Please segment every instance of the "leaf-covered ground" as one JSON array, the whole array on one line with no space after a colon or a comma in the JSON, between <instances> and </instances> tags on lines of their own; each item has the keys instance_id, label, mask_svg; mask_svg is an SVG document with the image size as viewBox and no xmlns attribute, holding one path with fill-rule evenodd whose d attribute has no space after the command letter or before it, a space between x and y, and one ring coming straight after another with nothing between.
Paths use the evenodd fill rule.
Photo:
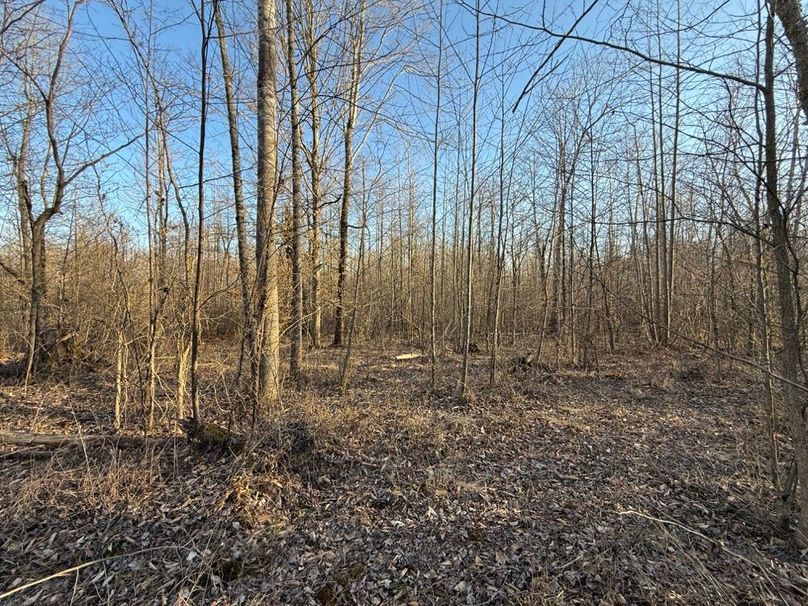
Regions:
<instances>
[{"instance_id":1,"label":"leaf-covered ground","mask_svg":"<svg viewBox=\"0 0 808 606\"><path fill-rule=\"evenodd\" d=\"M12 595L8 604L808 604L808 557L790 546L778 530L765 453L758 390L751 375L724 362L679 353L625 354L601 358L598 370L504 369L498 388L486 389L487 359L475 357L473 397L461 406L450 396L457 374L457 359L443 362L439 397L429 393L427 358L395 362L394 351L361 351L350 391L341 395L336 387L337 353L330 350L311 355L308 387L287 393L279 418L298 420L314 440L313 449L254 448L238 455L198 451L181 437L117 449L108 441L46 452L32 448L5 447L0 456L0 593L77 565L95 563ZM75 376L71 381L24 389L7 381L0 389L0 430L95 434L108 430L113 391L103 377ZM219 410L229 394L210 391L205 406ZM241 413L221 413L220 422L240 424ZM289 424L267 421L264 430L270 436Z\"/></svg>"}]
</instances>

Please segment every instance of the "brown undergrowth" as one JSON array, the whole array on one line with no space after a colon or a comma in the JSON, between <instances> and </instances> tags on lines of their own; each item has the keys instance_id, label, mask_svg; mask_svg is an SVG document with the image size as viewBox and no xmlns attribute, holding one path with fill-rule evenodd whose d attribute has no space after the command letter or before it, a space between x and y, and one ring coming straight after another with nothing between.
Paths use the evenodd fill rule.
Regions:
<instances>
[{"instance_id":1,"label":"brown undergrowth","mask_svg":"<svg viewBox=\"0 0 808 606\"><path fill-rule=\"evenodd\" d=\"M197 450L181 437L121 449L106 441L50 451L6 447L0 454L0 594L62 570L92 564L12 595L8 604L750 604L803 604L808 602L808 561L778 533L768 479L757 385L745 370L691 353L627 354L603 357L597 370L529 368L503 369L498 388L486 388L487 360L481 355L474 360L474 397L460 406L451 396L458 364L451 355L442 361L438 394L428 392L428 358L395 362L394 351L360 351L349 392L339 393L337 375L339 352L325 350L309 354L306 385L287 390L282 407L261 423L262 438L239 454ZM0 391L0 430L95 434L109 431L112 387L103 377L82 375L25 389L7 381ZM223 424L245 425L244 412L210 387L205 410ZM302 449L264 448L292 418L314 441ZM160 432L174 435L168 404Z\"/></svg>"}]
</instances>

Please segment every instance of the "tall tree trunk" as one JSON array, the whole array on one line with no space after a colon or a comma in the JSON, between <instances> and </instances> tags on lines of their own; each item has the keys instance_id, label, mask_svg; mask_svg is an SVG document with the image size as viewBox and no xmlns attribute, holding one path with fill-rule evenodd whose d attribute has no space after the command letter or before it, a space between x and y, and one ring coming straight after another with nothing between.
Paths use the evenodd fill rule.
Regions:
<instances>
[{"instance_id":1,"label":"tall tree trunk","mask_svg":"<svg viewBox=\"0 0 808 606\"><path fill-rule=\"evenodd\" d=\"M500 146L498 173L499 204L496 216L495 257L493 267L494 272L493 305L491 316L492 327L491 350L489 373L489 387L494 387L497 380L497 371L499 347L499 331L503 275L505 259L505 235L508 227L504 223L506 212L505 153L505 82L504 77L501 81L502 91L502 103L500 119ZM494 222L494 217L492 217L492 229Z\"/></svg>"},{"instance_id":2,"label":"tall tree trunk","mask_svg":"<svg viewBox=\"0 0 808 606\"><path fill-rule=\"evenodd\" d=\"M298 78L295 57L295 21L293 0L286 0L287 32L287 62L290 87L290 99L291 109L290 114L292 139L291 144L292 166L292 224L291 229L292 269L291 273L292 283L292 303L290 365L290 374L295 381L300 379L302 360L303 290L301 266L301 228L302 218L300 150L301 146L300 117L298 94Z\"/></svg>"},{"instance_id":3,"label":"tall tree trunk","mask_svg":"<svg viewBox=\"0 0 808 606\"><path fill-rule=\"evenodd\" d=\"M151 124L149 87L146 83L144 93L144 114L145 118L144 135L144 174L145 202L148 244L148 269L149 277L148 282L149 318L147 336L146 384L146 400L144 404L143 428L144 434L149 434L153 426L156 403L158 327L160 312L159 300L158 267L158 261L155 249L154 219L152 210L151 189ZM149 66L147 61L146 67L148 71Z\"/></svg>"},{"instance_id":4,"label":"tall tree trunk","mask_svg":"<svg viewBox=\"0 0 808 606\"><path fill-rule=\"evenodd\" d=\"M192 301L192 324L190 364L191 401L192 415L195 420L201 421L201 415L199 379L199 359L201 343L201 311L202 295L201 290L204 232L205 193L204 188L205 181L204 171L207 119L208 71L207 61L208 45L210 37L210 26L206 23L205 0L201 0L198 15L202 35L201 50L200 116L197 177L197 233L195 270Z\"/></svg>"},{"instance_id":5,"label":"tall tree trunk","mask_svg":"<svg viewBox=\"0 0 808 606\"><path fill-rule=\"evenodd\" d=\"M357 115L359 86L362 70L361 62L364 33L364 0L361 0L355 19L356 23L351 29L351 66L348 96L347 116L343 134L344 151L343 170L343 183L339 227L339 251L337 285L337 299L335 313L334 346L342 346L344 329L344 312L348 247L349 209L352 190L353 150L353 137Z\"/></svg>"},{"instance_id":6,"label":"tall tree trunk","mask_svg":"<svg viewBox=\"0 0 808 606\"><path fill-rule=\"evenodd\" d=\"M310 123L312 143L308 155L310 168L311 208L309 239L310 271L310 288L309 299L311 320L309 329L313 347L317 348L321 347L321 329L322 307L320 301L320 237L321 195L320 177L322 160L320 156L320 127L319 86L318 75L320 67L318 61L318 48L319 40L315 31L315 11L312 0L306 0L307 18L303 33L307 51L305 61L305 69L309 92L311 123Z\"/></svg>"},{"instance_id":7,"label":"tall tree trunk","mask_svg":"<svg viewBox=\"0 0 808 606\"><path fill-rule=\"evenodd\" d=\"M473 274L474 228L474 213L477 160L477 113L479 91L480 71L480 2L477 0L475 14L475 60L473 80L472 115L471 163L466 250L465 295L463 350L460 379L457 392L458 399L465 399L467 395L468 368L470 344L472 336L473 308L472 290Z\"/></svg>"},{"instance_id":8,"label":"tall tree trunk","mask_svg":"<svg viewBox=\"0 0 808 606\"><path fill-rule=\"evenodd\" d=\"M21 126L21 135L19 148L16 155L12 156L12 165L16 188L19 219L19 226L22 248L21 254L22 264L22 273L7 269L29 293L29 298L27 310L29 320L26 357L28 361L28 374L34 369L36 360L37 324L33 312L34 303L33 296L33 264L35 260L34 253L33 230L34 224L32 203L26 169L29 159L30 139L32 123L34 119L36 106L27 91L27 111Z\"/></svg>"},{"instance_id":9,"label":"tall tree trunk","mask_svg":"<svg viewBox=\"0 0 808 606\"><path fill-rule=\"evenodd\" d=\"M436 387L436 310L437 304L436 297L437 213L439 142L439 137L441 102L441 76L443 45L443 0L439 1L438 31L438 50L436 80L436 102L434 120L433 143L432 201L431 218L430 288L430 387L433 392Z\"/></svg>"},{"instance_id":10,"label":"tall tree trunk","mask_svg":"<svg viewBox=\"0 0 808 606\"><path fill-rule=\"evenodd\" d=\"M659 314L656 319L659 329L659 340L662 345L667 345L669 309L669 295L668 291L669 281L668 254L667 197L667 183L665 159L665 117L663 99L663 67L659 65L657 84L659 126L658 127L658 155L655 155L655 162L658 157L658 178L656 190L656 251L659 306ZM661 34L658 36L659 52L661 56ZM659 9L659 1L656 8Z\"/></svg>"},{"instance_id":11,"label":"tall tree trunk","mask_svg":"<svg viewBox=\"0 0 808 606\"><path fill-rule=\"evenodd\" d=\"M667 261L666 311L665 324L665 337L666 343L670 341L672 326L673 294L675 279L675 250L677 201L679 141L681 97L681 69L675 68L675 98L672 151L672 157L669 196L669 227ZM681 63L681 0L677 0L676 64Z\"/></svg>"},{"instance_id":12,"label":"tall tree trunk","mask_svg":"<svg viewBox=\"0 0 808 606\"><path fill-rule=\"evenodd\" d=\"M343 392L347 389L351 374L352 365L352 358L356 328L357 314L360 304L361 284L364 274L365 250L365 233L367 221L367 199L368 193L365 181L364 165L362 171L362 197L359 251L353 297L353 306L349 326L345 352L340 369L340 387Z\"/></svg>"},{"instance_id":13,"label":"tall tree trunk","mask_svg":"<svg viewBox=\"0 0 808 606\"><path fill-rule=\"evenodd\" d=\"M771 227L773 249L776 267L783 350L781 356L783 383L783 398L794 448L795 461L797 466L799 513L795 538L801 547L808 546L808 434L801 399L797 387L799 378L800 356L799 334L794 301L794 286L791 268L788 218L783 215L778 195L778 160L776 132L776 112L774 82L774 11L770 9L766 21L764 78L765 146L766 178L766 201ZM770 8L776 9L778 0L770 0ZM804 108L808 115L808 95L806 95ZM801 79L801 86L808 86L808 81Z\"/></svg>"},{"instance_id":14,"label":"tall tree trunk","mask_svg":"<svg viewBox=\"0 0 808 606\"><path fill-rule=\"evenodd\" d=\"M274 242L275 228L274 224L276 192L277 127L275 122L276 106L275 84L276 80L276 61L274 43L276 32L275 0L258 0L259 58L257 92L257 116L258 130L257 169L258 173L256 243L256 300L254 306L256 333L256 349L253 353L251 369L254 399L253 418L254 423L259 409L276 401L279 395L279 311L277 273L277 258Z\"/></svg>"},{"instance_id":15,"label":"tall tree trunk","mask_svg":"<svg viewBox=\"0 0 808 606\"><path fill-rule=\"evenodd\" d=\"M240 281L240 287L242 303L243 341L240 354L246 351L249 356L255 350L255 327L253 323L251 292L253 280L249 257L249 249L247 239L247 216L245 208L241 162L237 104L234 83L227 42L227 33L221 9L221 0L214 0L213 7L217 29L223 82L224 83L231 157L231 163Z\"/></svg>"}]
</instances>

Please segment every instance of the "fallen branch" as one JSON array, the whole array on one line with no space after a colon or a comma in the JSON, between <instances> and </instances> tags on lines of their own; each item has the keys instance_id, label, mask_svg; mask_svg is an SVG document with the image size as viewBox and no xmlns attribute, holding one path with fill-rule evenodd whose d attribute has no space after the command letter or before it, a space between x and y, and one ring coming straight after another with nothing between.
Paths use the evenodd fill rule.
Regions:
<instances>
[{"instance_id":1,"label":"fallen branch","mask_svg":"<svg viewBox=\"0 0 808 606\"><path fill-rule=\"evenodd\" d=\"M419 358L424 355L420 353L406 353L404 354L400 354L395 356L395 360L400 361L410 360Z\"/></svg>"},{"instance_id":2,"label":"fallen branch","mask_svg":"<svg viewBox=\"0 0 808 606\"><path fill-rule=\"evenodd\" d=\"M732 550L726 547L723 542L712 538L677 521L657 517L633 510L626 510L628 511L616 512L619 516L632 515L665 525L676 527L686 532L698 537L715 546L721 549L730 555L739 559L750 565L759 569L767 576L765 569L759 564Z\"/></svg>"},{"instance_id":3,"label":"fallen branch","mask_svg":"<svg viewBox=\"0 0 808 606\"><path fill-rule=\"evenodd\" d=\"M90 443L107 442L118 447L137 446L148 444L165 444L177 438L130 436L104 435L70 435L44 434L20 432L0 432L0 445L21 446L25 447L38 446L50 448L58 448L66 446L83 445Z\"/></svg>"},{"instance_id":4,"label":"fallen branch","mask_svg":"<svg viewBox=\"0 0 808 606\"><path fill-rule=\"evenodd\" d=\"M774 591L781 595L778 584L772 579L770 574L764 566L726 547L723 542L712 538L677 521L668 519L661 518L637 511L633 510L615 511L619 516L631 515L635 516L659 523L663 526L673 526L700 538L722 550L728 554L746 563L760 571L764 580L772 587ZM804 594L803 591L792 584L791 588Z\"/></svg>"},{"instance_id":5,"label":"fallen branch","mask_svg":"<svg viewBox=\"0 0 808 606\"><path fill-rule=\"evenodd\" d=\"M126 557L130 557L140 555L144 553L173 548L182 548L174 544L148 548L124 554L120 554L90 561L68 568L62 570L42 578L29 582L0 594L0 601L15 594L59 577L65 576L94 565Z\"/></svg>"}]
</instances>

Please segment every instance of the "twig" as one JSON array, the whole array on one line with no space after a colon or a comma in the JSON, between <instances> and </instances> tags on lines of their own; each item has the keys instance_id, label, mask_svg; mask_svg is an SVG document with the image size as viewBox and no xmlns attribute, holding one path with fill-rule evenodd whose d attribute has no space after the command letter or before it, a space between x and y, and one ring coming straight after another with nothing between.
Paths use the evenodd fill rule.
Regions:
<instances>
[{"instance_id":1,"label":"twig","mask_svg":"<svg viewBox=\"0 0 808 606\"><path fill-rule=\"evenodd\" d=\"M760 569L760 565L750 560L744 556L735 552L724 546L722 542L711 538L698 531L690 528L681 523L674 520L669 520L652 516L644 513L631 510L620 512L615 512L619 515L633 515L664 524L677 527L691 534L699 537L714 545L719 547L731 555L738 558L755 567Z\"/></svg>"},{"instance_id":2,"label":"twig","mask_svg":"<svg viewBox=\"0 0 808 606\"><path fill-rule=\"evenodd\" d=\"M107 562L126 557L135 556L150 552L173 548L181 549L181 546L175 545L164 545L162 546L152 547L132 552L101 558L80 564L57 572L47 576L30 582L0 594L0 600L5 599L15 594L51 580L68 575L99 563Z\"/></svg>"},{"instance_id":3,"label":"twig","mask_svg":"<svg viewBox=\"0 0 808 606\"><path fill-rule=\"evenodd\" d=\"M783 597L779 587L771 578L770 574L762 564L755 562L740 554L729 549L721 542L711 538L674 520L669 520L660 518L632 510L628 510L621 512L614 512L620 515L634 515L640 517L666 525L674 526L686 532L699 537L720 548L729 554L747 563L760 571L762 576L782 599Z\"/></svg>"}]
</instances>

